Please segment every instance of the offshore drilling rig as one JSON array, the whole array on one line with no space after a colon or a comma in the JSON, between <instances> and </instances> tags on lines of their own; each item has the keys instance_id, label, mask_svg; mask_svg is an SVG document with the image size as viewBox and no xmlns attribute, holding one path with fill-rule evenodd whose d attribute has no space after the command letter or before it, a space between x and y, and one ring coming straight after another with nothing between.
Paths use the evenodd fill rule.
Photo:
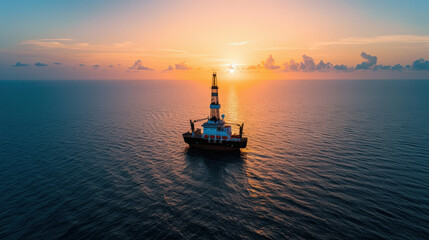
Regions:
<instances>
[{"instance_id":1,"label":"offshore drilling rig","mask_svg":"<svg viewBox=\"0 0 429 240\"><path fill-rule=\"evenodd\" d=\"M247 146L247 138L243 136L243 131L244 123L236 124L238 123L227 123L224 121L225 115L220 118L220 108L216 73L213 73L211 91L210 116L208 117L195 120L190 120L191 130L183 134L184 141L192 147L221 150L238 150ZM202 125L203 129L203 133L198 127L195 131L195 123L206 120ZM232 125L239 127L239 134L233 134L231 128Z\"/></svg>"}]
</instances>

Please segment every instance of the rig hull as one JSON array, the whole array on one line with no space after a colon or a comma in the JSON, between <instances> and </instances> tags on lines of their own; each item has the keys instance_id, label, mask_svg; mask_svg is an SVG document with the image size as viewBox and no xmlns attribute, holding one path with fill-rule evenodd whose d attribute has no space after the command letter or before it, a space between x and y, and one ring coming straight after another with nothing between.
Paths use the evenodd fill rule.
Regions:
<instances>
[{"instance_id":1,"label":"rig hull","mask_svg":"<svg viewBox=\"0 0 429 240\"><path fill-rule=\"evenodd\" d=\"M240 150L241 148L245 148L247 145L247 138L237 139L239 140L234 140L228 141L230 140L213 139L209 139L198 137L192 137L192 133L184 133L183 136L185 143L189 144L190 147L195 148L209 149L216 150Z\"/></svg>"}]
</instances>

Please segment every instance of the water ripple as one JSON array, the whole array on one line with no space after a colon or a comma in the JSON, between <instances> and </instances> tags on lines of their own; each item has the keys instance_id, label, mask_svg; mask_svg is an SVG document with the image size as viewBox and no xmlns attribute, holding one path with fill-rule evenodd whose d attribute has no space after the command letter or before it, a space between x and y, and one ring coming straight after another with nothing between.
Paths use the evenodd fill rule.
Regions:
<instances>
[{"instance_id":1,"label":"water ripple","mask_svg":"<svg viewBox=\"0 0 429 240\"><path fill-rule=\"evenodd\" d=\"M156 81L94 82L56 82L54 94L43 96L38 95L53 90L47 82L20 82L2 81L0 88L0 239L85 239L90 238L161 239L359 239L363 238L424 239L429 235L429 186L428 182L429 130L428 99L429 81L269 81L241 87L239 83L221 85L220 94L223 111L231 121L245 120L245 134L249 138L248 147L240 153L205 152L187 148L180 135L189 128L187 121L208 115L208 86L192 82ZM7 103L13 102L22 107L11 108Z\"/></svg>"}]
</instances>

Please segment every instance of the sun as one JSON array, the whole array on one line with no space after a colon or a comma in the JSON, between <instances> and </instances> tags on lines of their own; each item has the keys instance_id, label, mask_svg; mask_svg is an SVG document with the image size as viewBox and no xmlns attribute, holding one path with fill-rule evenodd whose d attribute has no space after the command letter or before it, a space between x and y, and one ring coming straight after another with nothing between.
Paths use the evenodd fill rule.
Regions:
<instances>
[{"instance_id":1,"label":"sun","mask_svg":"<svg viewBox=\"0 0 429 240\"><path fill-rule=\"evenodd\" d=\"M228 69L229 73L234 73L236 69L236 65L234 64L230 64L232 65L228 66Z\"/></svg>"}]
</instances>

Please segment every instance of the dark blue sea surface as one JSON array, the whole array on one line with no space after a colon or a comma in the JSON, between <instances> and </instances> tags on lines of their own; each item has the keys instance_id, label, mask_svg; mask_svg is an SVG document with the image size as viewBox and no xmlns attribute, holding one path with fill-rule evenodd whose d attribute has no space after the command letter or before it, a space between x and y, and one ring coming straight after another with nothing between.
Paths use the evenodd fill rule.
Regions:
<instances>
[{"instance_id":1,"label":"dark blue sea surface","mask_svg":"<svg viewBox=\"0 0 429 240\"><path fill-rule=\"evenodd\" d=\"M223 83L219 75L221 111L230 122L245 122L244 133L249 139L247 148L238 153L205 152L191 149L184 143L181 134L189 130L189 120L209 115L210 81L104 81L0 81L0 239L376 239L429 239L429 81L420 80L288 81L231 82Z\"/></svg>"}]
</instances>

